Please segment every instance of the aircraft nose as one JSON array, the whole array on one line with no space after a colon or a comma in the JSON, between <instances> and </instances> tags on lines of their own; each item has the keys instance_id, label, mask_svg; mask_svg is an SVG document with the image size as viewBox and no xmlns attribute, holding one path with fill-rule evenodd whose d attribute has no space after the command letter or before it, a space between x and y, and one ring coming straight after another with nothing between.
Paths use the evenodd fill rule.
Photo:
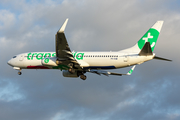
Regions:
<instances>
[{"instance_id":1,"label":"aircraft nose","mask_svg":"<svg viewBox=\"0 0 180 120\"><path fill-rule=\"evenodd\" d=\"M10 60L6 63L11 66L12 66L12 62L11 61L13 60Z\"/></svg>"}]
</instances>

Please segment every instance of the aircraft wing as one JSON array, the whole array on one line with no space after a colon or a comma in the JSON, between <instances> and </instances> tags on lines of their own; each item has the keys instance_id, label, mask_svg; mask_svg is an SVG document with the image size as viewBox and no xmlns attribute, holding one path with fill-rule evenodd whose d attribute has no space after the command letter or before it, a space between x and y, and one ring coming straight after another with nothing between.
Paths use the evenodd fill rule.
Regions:
<instances>
[{"instance_id":1,"label":"aircraft wing","mask_svg":"<svg viewBox=\"0 0 180 120\"><path fill-rule=\"evenodd\" d=\"M87 72L95 73L99 75L101 75L101 74L106 76L113 75L121 76L124 75L131 75L136 65L134 65L129 72L125 74L115 73L106 71L98 70L94 70L92 69Z\"/></svg>"},{"instance_id":2,"label":"aircraft wing","mask_svg":"<svg viewBox=\"0 0 180 120\"><path fill-rule=\"evenodd\" d=\"M56 57L57 57L60 62L61 60L61 64L68 65L71 63L75 64L73 65L76 66L77 69L82 69L78 63L75 58L74 58L69 46L65 36L64 31L66 27L68 20L67 18L66 20L62 26L59 30L56 35Z\"/></svg>"}]
</instances>

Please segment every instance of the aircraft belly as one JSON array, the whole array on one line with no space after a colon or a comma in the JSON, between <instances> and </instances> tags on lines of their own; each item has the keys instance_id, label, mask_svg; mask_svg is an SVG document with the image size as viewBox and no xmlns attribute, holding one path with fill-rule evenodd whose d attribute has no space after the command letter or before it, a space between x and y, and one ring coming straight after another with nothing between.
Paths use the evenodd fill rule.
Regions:
<instances>
[{"instance_id":1,"label":"aircraft belly","mask_svg":"<svg viewBox=\"0 0 180 120\"><path fill-rule=\"evenodd\" d=\"M124 61L120 63L122 64L118 66L118 68L122 67L133 66L131 65L141 64L142 63L150 60L153 59L153 56L129 56L128 61Z\"/></svg>"},{"instance_id":2,"label":"aircraft belly","mask_svg":"<svg viewBox=\"0 0 180 120\"><path fill-rule=\"evenodd\" d=\"M117 65L118 67L119 61L118 59L114 60L113 60L110 58L106 59L95 59L89 60L91 59L85 60L87 64L88 62L89 66L90 67L86 66L83 68L89 68L96 69L100 68L101 69L115 69L116 67Z\"/></svg>"},{"instance_id":3,"label":"aircraft belly","mask_svg":"<svg viewBox=\"0 0 180 120\"><path fill-rule=\"evenodd\" d=\"M44 67L41 62L41 60L35 60L37 59L31 60L27 60L27 58L24 62L24 69L48 69L48 67Z\"/></svg>"}]
</instances>

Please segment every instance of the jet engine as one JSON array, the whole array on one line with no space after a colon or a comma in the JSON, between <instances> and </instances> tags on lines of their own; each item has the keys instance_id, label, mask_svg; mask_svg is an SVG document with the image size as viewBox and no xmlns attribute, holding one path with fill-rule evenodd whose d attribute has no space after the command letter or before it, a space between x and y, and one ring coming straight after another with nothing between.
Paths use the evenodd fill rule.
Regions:
<instances>
[{"instance_id":1,"label":"jet engine","mask_svg":"<svg viewBox=\"0 0 180 120\"><path fill-rule=\"evenodd\" d=\"M55 57L49 57L47 58L43 58L41 61L42 65L45 66L59 66L56 64L57 58Z\"/></svg>"},{"instance_id":2,"label":"jet engine","mask_svg":"<svg viewBox=\"0 0 180 120\"><path fill-rule=\"evenodd\" d=\"M71 73L67 70L63 70L63 76L66 77L75 77L73 78L79 77L78 72L76 70L73 74Z\"/></svg>"}]
</instances>

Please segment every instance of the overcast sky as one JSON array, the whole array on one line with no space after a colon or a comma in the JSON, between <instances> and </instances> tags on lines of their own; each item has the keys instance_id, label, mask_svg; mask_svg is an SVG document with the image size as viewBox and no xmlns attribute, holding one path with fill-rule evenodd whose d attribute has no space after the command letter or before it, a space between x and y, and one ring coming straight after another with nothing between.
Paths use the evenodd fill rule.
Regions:
<instances>
[{"instance_id":1,"label":"overcast sky","mask_svg":"<svg viewBox=\"0 0 180 120\"><path fill-rule=\"evenodd\" d=\"M179 55L180 47L180 4L179 0L0 0L0 66L0 120L179 120L180 118L180 53ZM108 77L87 73L87 80L83 81L78 78L64 78L61 71L57 70L23 70L20 77L14 69L7 65L7 61L15 55L26 52L30 52L55 51L55 34L67 17L69 20L65 33L69 43L71 50L80 51L118 51L133 46L150 27L158 20L164 20L164 24L154 51L157 56L172 59L172 62L153 60L136 66L135 70L131 76L121 76L123 77L112 76ZM122 73L126 73L130 68L116 69L115 72Z\"/></svg>"}]
</instances>

